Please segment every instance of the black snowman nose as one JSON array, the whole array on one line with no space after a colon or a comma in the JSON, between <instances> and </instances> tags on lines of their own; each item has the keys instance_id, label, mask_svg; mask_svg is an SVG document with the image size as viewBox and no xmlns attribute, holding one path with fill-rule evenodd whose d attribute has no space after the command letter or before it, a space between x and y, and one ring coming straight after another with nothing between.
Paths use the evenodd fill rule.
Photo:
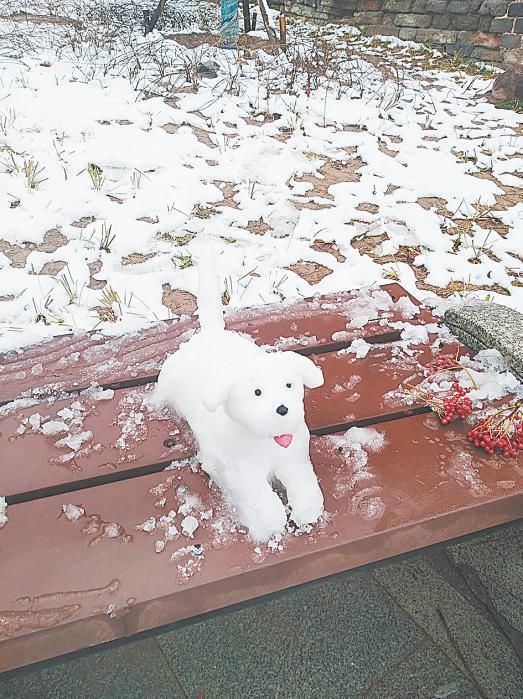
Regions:
<instances>
[{"instance_id":1,"label":"black snowman nose","mask_svg":"<svg viewBox=\"0 0 523 699\"><path fill-rule=\"evenodd\" d=\"M284 405L280 405L276 410L276 411L279 415L284 416L287 414L288 410L288 408Z\"/></svg>"}]
</instances>

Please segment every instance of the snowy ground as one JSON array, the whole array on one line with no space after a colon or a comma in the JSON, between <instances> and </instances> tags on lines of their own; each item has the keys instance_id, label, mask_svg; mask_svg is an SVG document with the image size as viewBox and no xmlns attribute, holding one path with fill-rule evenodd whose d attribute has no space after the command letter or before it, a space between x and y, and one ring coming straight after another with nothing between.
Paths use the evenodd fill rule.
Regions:
<instances>
[{"instance_id":1,"label":"snowy ground","mask_svg":"<svg viewBox=\"0 0 523 699\"><path fill-rule=\"evenodd\" d=\"M459 295L491 299L523 308L523 115L496 109L484 99L494 73L469 70L452 61L405 42L364 38L350 28L292 24L288 53L267 52L261 31L239 52L221 50L205 43L216 19L216 5L176 3L162 30L145 39L140 28L140 8L124 2L110 8L101 1L25 2L25 9L38 17L6 19L21 8L9 0L0 0L0 163L0 202L3 214L0 235L0 350L15 348L73 329L121 333L159 319L194 311L197 260L203 244L212 239L223 251L219 261L225 304L246 306L396 280L420 298Z\"/></svg>"}]
</instances>

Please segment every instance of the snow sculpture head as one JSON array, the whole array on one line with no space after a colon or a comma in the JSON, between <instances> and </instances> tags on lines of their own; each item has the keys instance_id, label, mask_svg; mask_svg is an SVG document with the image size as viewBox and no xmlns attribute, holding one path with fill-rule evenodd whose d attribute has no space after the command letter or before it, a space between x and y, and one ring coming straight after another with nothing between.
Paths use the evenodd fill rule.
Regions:
<instances>
[{"instance_id":1,"label":"snow sculpture head","mask_svg":"<svg viewBox=\"0 0 523 699\"><path fill-rule=\"evenodd\" d=\"M215 412L221 406L228 417L247 428L251 432L261 437L275 437L286 434L293 435L304 418L304 386L315 388L323 385L323 373L310 359L293 352L281 352L261 355L220 372L214 379L202 388L202 400L208 411Z\"/></svg>"}]
</instances>

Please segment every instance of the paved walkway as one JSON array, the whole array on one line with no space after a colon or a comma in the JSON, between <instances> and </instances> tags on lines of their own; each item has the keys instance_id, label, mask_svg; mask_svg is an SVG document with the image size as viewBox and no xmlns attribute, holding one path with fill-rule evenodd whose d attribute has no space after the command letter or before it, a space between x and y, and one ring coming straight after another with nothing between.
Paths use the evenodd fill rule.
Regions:
<instances>
[{"instance_id":1,"label":"paved walkway","mask_svg":"<svg viewBox=\"0 0 523 699\"><path fill-rule=\"evenodd\" d=\"M397 563L384 564L377 569L289 593L283 597L179 630L39 671L0 682L0 699L84 699L105 698L196 699L202 693L206 699L407 699L411 698L432 699L521 699L523 695L522 655L523 651L523 524L518 524Z\"/></svg>"}]
</instances>

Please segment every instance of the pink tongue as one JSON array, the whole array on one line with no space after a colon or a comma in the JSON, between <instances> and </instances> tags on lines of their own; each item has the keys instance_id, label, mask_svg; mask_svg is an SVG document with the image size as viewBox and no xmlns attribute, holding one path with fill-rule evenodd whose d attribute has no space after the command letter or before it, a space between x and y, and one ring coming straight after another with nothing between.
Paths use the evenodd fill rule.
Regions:
<instances>
[{"instance_id":1,"label":"pink tongue","mask_svg":"<svg viewBox=\"0 0 523 699\"><path fill-rule=\"evenodd\" d=\"M293 437L291 434L283 434L278 436L274 437L274 440L281 446L285 448L286 448L291 444Z\"/></svg>"}]
</instances>

